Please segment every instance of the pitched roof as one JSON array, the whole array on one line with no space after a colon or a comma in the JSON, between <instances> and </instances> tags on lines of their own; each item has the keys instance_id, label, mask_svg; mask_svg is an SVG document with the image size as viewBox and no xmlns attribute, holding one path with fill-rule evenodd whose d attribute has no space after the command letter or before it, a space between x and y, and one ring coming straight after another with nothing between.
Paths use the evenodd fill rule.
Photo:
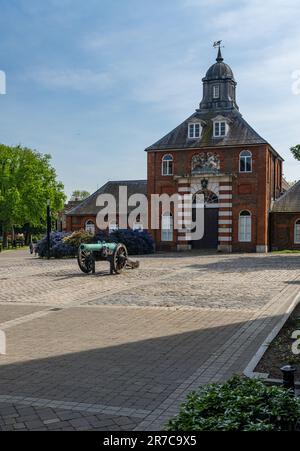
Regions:
<instances>
[{"instance_id":1,"label":"pitched roof","mask_svg":"<svg viewBox=\"0 0 300 451\"><path fill-rule=\"evenodd\" d=\"M274 202L272 210L272 212L300 213L300 181L299 181L294 185L287 191L278 199Z\"/></svg>"},{"instance_id":2,"label":"pitched roof","mask_svg":"<svg viewBox=\"0 0 300 451\"><path fill-rule=\"evenodd\" d=\"M268 144L243 118L241 114L236 110L220 112L206 112L198 110L196 112L164 137L146 149L146 151L173 149L212 147L242 145L264 144ZM219 138L213 138L213 119L218 115L227 118L230 122L230 127L227 136ZM203 122L204 127L201 138L197 139L188 139L188 125L191 120L195 122L196 118Z\"/></svg>"},{"instance_id":3,"label":"pitched roof","mask_svg":"<svg viewBox=\"0 0 300 451\"><path fill-rule=\"evenodd\" d=\"M119 206L119 186L126 186L127 190L128 198L134 194L142 194L147 195L147 180L132 180L130 181L109 181L89 197L83 201L77 206L71 210L67 212L67 216L76 216L97 215L101 207L97 207L96 202L99 195L104 194L110 194L115 197L117 206L117 211ZM128 207L128 211L136 207Z\"/></svg>"}]
</instances>

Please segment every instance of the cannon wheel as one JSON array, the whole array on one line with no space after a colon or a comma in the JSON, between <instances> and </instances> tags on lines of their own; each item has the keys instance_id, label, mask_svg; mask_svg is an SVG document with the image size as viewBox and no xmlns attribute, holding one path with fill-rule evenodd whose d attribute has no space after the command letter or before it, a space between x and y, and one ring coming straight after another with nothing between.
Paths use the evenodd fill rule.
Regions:
<instances>
[{"instance_id":1,"label":"cannon wheel","mask_svg":"<svg viewBox=\"0 0 300 451\"><path fill-rule=\"evenodd\" d=\"M126 267L126 266L128 259L128 252L126 246L122 244L118 244L113 254L112 259L111 271L112 273L121 274Z\"/></svg>"},{"instance_id":2,"label":"cannon wheel","mask_svg":"<svg viewBox=\"0 0 300 451\"><path fill-rule=\"evenodd\" d=\"M79 249L78 256L78 263L81 270L83 272L87 274L94 273L95 271L95 259L93 253L94 252Z\"/></svg>"}]
</instances>

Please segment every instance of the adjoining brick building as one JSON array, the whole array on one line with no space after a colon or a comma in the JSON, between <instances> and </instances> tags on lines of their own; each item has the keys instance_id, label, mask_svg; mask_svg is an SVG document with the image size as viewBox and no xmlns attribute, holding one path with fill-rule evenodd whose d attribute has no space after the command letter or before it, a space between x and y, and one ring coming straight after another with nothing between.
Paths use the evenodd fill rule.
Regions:
<instances>
[{"instance_id":1,"label":"adjoining brick building","mask_svg":"<svg viewBox=\"0 0 300 451\"><path fill-rule=\"evenodd\" d=\"M225 251L248 251L267 252L269 244L269 214L272 204L282 193L282 158L269 143L256 133L250 125L243 119L236 101L236 83L232 70L224 61L220 50L215 64L209 68L203 81L203 98L197 111L163 138L146 149L148 156L148 195L167 193L191 194L202 193L205 197L205 234L202 240L190 241L189 231L185 229L166 234L161 230L152 230L158 248L171 249L213 248ZM162 218L161 223L172 223L173 210L167 218Z\"/></svg>"},{"instance_id":2,"label":"adjoining brick building","mask_svg":"<svg viewBox=\"0 0 300 451\"><path fill-rule=\"evenodd\" d=\"M288 249L295 250L300 250L300 180L282 196L274 202L274 203L270 217L270 224L271 246L272 250L284 250Z\"/></svg>"},{"instance_id":3,"label":"adjoining brick building","mask_svg":"<svg viewBox=\"0 0 300 451\"><path fill-rule=\"evenodd\" d=\"M159 230L150 230L155 240L157 249L167 250L213 249L229 252L266 252L271 248L300 249L300 187L299 183L284 195L283 194L289 187L282 174L282 158L271 145L256 132L245 120L239 111L236 99L236 83L232 70L224 61L220 49L215 63L211 66L203 79L203 98L198 109L187 119L164 137L146 149L147 154L148 180L109 182L78 206L67 213L67 230L71 231L84 228L93 232L96 228L96 216L100 209L96 204L97 197L101 194L113 194L118 202L118 186L127 186L128 196L147 193L149 201L152 194L192 194L194 199L198 193L204 195L205 203L205 233L201 240L191 240L191 232L187 227L177 230L174 226L174 207L160 215ZM178 216L184 217L183 209Z\"/></svg>"},{"instance_id":4,"label":"adjoining brick building","mask_svg":"<svg viewBox=\"0 0 300 451\"><path fill-rule=\"evenodd\" d=\"M66 231L77 231L83 229L93 233L97 231L97 215L101 208L97 204L97 200L99 196L104 194L113 196L116 201L116 211L112 212L115 216L116 220L110 224L111 231L112 230L118 227L120 221L119 214L119 187L126 187L127 191L127 198L135 194L140 194L147 195L147 180L131 180L129 181L109 181L94 193L74 208L70 210L66 213L67 222ZM134 207L128 207L128 214L132 211Z\"/></svg>"}]
</instances>

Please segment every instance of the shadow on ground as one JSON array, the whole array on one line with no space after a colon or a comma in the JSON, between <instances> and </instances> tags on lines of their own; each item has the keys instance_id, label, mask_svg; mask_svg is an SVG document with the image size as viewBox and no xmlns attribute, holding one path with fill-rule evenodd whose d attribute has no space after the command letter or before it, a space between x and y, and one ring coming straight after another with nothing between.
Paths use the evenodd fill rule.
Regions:
<instances>
[{"instance_id":1,"label":"shadow on ground","mask_svg":"<svg viewBox=\"0 0 300 451\"><path fill-rule=\"evenodd\" d=\"M296 256L281 255L275 256L269 255L248 257L244 255L240 257L237 255L231 257L229 256L225 259L221 259L220 261L201 264L201 259L198 264L192 264L187 267L201 271L221 271L227 273L256 272L278 270L282 271L284 269L296 270L300 268L300 258Z\"/></svg>"},{"instance_id":2,"label":"shadow on ground","mask_svg":"<svg viewBox=\"0 0 300 451\"><path fill-rule=\"evenodd\" d=\"M57 340L57 354L64 351L64 338L61 333L58 341L48 324L47 333L41 339L41 343L36 342L33 329L30 336L23 337L28 351L27 361L16 363L5 363L4 358L0 356L0 395L9 395L48 399L53 400L102 404L117 407L152 410L156 408L200 367L205 365L207 359L218 352L221 346L246 323L241 322L218 327L214 327L132 342L115 346L113 345L41 358L36 358L29 348L40 346L47 354L47 341L51 350ZM234 367L228 369L226 374L228 378L233 372L241 372L266 336L269 331L265 331L258 335L254 335L253 340L249 340L247 351ZM81 345L89 347L91 332L74 328L74 338ZM273 316L272 325L279 319ZM257 327L262 320L255 320ZM110 342L114 341L113 334Z\"/></svg>"}]
</instances>

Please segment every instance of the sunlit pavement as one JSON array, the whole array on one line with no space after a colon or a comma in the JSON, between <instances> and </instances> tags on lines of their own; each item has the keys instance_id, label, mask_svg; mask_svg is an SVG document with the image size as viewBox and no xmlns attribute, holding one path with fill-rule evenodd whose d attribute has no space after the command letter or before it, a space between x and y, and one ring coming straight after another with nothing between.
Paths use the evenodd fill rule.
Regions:
<instances>
[{"instance_id":1,"label":"sunlit pavement","mask_svg":"<svg viewBox=\"0 0 300 451\"><path fill-rule=\"evenodd\" d=\"M160 429L169 417L176 413L178 405L189 391L204 383L223 380L235 372L241 372L274 325L289 306L300 288L300 274L299 255L260 256L256 255L171 254L142 257L140 269L127 271L122 276L110 276L107 263L99 263L96 276L85 276L78 269L76 260L59 260L43 261L31 257L26 251L0 253L0 328L6 333L7 354L0 357L0 430L105 430Z\"/></svg>"}]
</instances>

